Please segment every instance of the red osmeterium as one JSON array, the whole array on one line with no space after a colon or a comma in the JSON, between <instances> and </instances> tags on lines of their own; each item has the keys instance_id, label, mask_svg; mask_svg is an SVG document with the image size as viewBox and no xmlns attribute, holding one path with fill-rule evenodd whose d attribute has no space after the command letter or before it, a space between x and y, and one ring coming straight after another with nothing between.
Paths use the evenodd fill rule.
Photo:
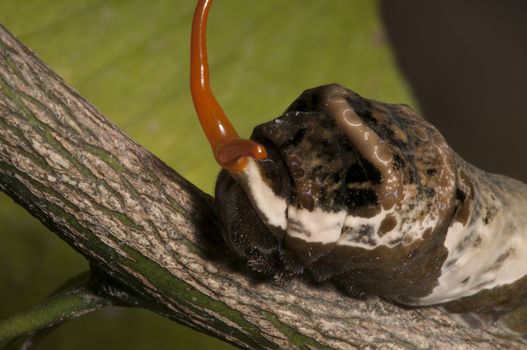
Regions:
<instances>
[{"instance_id":1,"label":"red osmeterium","mask_svg":"<svg viewBox=\"0 0 527 350\"><path fill-rule=\"evenodd\" d=\"M210 85L206 43L206 31L208 12L214 0L199 0L193 18L191 40L191 57L190 74L191 92L195 109L203 129L209 141L216 160L221 167L231 172L243 171L247 163L247 157L262 159L268 157L265 148L261 145L253 141L240 138L225 114L212 92Z\"/></svg>"}]
</instances>

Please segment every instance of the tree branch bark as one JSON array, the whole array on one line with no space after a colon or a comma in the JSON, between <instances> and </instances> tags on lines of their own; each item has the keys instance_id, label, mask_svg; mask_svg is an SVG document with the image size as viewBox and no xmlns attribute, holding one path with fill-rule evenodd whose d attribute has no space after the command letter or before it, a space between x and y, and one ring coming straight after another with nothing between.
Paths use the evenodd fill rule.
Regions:
<instances>
[{"instance_id":1,"label":"tree branch bark","mask_svg":"<svg viewBox=\"0 0 527 350\"><path fill-rule=\"evenodd\" d=\"M282 285L259 281L217 257L218 236L212 199L127 136L98 112L11 35L6 29L0 26L0 188L100 269L134 293L143 301L142 305L169 318L232 343L242 348L255 349L344 349L365 347L414 348L520 348L524 343L495 329L487 330L465 328L457 324L446 314L435 308L404 309L375 298L357 300L342 295L328 286L313 286L298 280Z\"/></svg>"}]
</instances>

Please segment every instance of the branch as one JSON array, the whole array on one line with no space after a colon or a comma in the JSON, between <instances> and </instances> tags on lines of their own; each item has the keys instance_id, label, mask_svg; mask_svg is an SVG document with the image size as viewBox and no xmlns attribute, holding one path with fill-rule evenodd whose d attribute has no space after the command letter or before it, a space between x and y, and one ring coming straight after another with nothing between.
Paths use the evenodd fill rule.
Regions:
<instances>
[{"instance_id":1,"label":"branch","mask_svg":"<svg viewBox=\"0 0 527 350\"><path fill-rule=\"evenodd\" d=\"M110 300L95 293L89 285L89 279L85 280L61 291L54 294L46 300L38 305L24 312L19 313L7 319L0 322L0 344L15 338L32 333L54 327L70 319L76 318L87 313L103 308L112 304Z\"/></svg>"},{"instance_id":2,"label":"branch","mask_svg":"<svg viewBox=\"0 0 527 350\"><path fill-rule=\"evenodd\" d=\"M367 346L389 346L397 348L464 347L520 348L522 343L494 330L486 331L461 327L438 309L403 309L375 298L364 301L343 296L328 286L313 286L297 280L280 285L259 282L247 274L238 271L214 254L223 246L219 242L212 199L187 181L157 158L128 137L68 86L2 27L0 27L0 188L110 277L133 292L150 309L174 320L242 347L253 349L345 349Z\"/></svg>"}]
</instances>

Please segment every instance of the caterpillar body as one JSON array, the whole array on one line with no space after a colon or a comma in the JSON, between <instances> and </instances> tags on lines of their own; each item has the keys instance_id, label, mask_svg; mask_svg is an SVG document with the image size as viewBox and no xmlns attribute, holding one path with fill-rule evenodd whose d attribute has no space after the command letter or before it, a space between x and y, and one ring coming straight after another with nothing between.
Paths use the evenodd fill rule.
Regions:
<instances>
[{"instance_id":1,"label":"caterpillar body","mask_svg":"<svg viewBox=\"0 0 527 350\"><path fill-rule=\"evenodd\" d=\"M465 313L476 313L488 322L504 321L508 328L527 335L526 322L513 316L527 300L527 185L501 175L489 174L465 162L453 151L434 127L419 117L407 106L380 103L366 99L339 85L328 85L305 91L280 118L256 127L251 138L264 146L270 155L265 160L250 160L246 171L233 175L223 170L218 179L216 197L221 216L224 240L254 270L281 278L298 274L307 274L319 282L330 281L353 295L368 293L407 305L429 305L446 303L446 308Z\"/></svg>"},{"instance_id":2,"label":"caterpillar body","mask_svg":"<svg viewBox=\"0 0 527 350\"><path fill-rule=\"evenodd\" d=\"M367 99L338 84L327 85L307 90L279 117L255 128L250 140L240 139L210 90L205 39L207 15L213 0L199 0L194 16L191 46L191 90L197 113L217 161L223 167L216 185L216 198L225 244L253 270L282 280L299 275L306 275L318 282L334 283L349 295L373 294L398 303L417 306L442 304L448 310L462 314L467 321L498 323L509 330L527 337L527 185L504 176L487 173L465 162L448 145L437 129L421 118L409 106L382 103Z\"/></svg>"}]
</instances>

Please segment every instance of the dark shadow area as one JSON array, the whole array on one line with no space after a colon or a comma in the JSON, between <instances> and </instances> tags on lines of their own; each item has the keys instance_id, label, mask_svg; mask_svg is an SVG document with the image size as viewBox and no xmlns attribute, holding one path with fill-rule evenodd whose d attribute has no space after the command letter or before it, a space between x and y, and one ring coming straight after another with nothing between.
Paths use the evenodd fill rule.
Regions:
<instances>
[{"instance_id":1,"label":"dark shadow area","mask_svg":"<svg viewBox=\"0 0 527 350\"><path fill-rule=\"evenodd\" d=\"M381 10L386 29L398 62L420 104L424 116L438 127L453 148L468 161L488 171L504 174L527 181L527 165L525 151L527 147L527 113L523 105L527 97L527 2L520 0L502 1L488 0L436 1L404 0L398 1L380 0Z\"/></svg>"}]
</instances>

